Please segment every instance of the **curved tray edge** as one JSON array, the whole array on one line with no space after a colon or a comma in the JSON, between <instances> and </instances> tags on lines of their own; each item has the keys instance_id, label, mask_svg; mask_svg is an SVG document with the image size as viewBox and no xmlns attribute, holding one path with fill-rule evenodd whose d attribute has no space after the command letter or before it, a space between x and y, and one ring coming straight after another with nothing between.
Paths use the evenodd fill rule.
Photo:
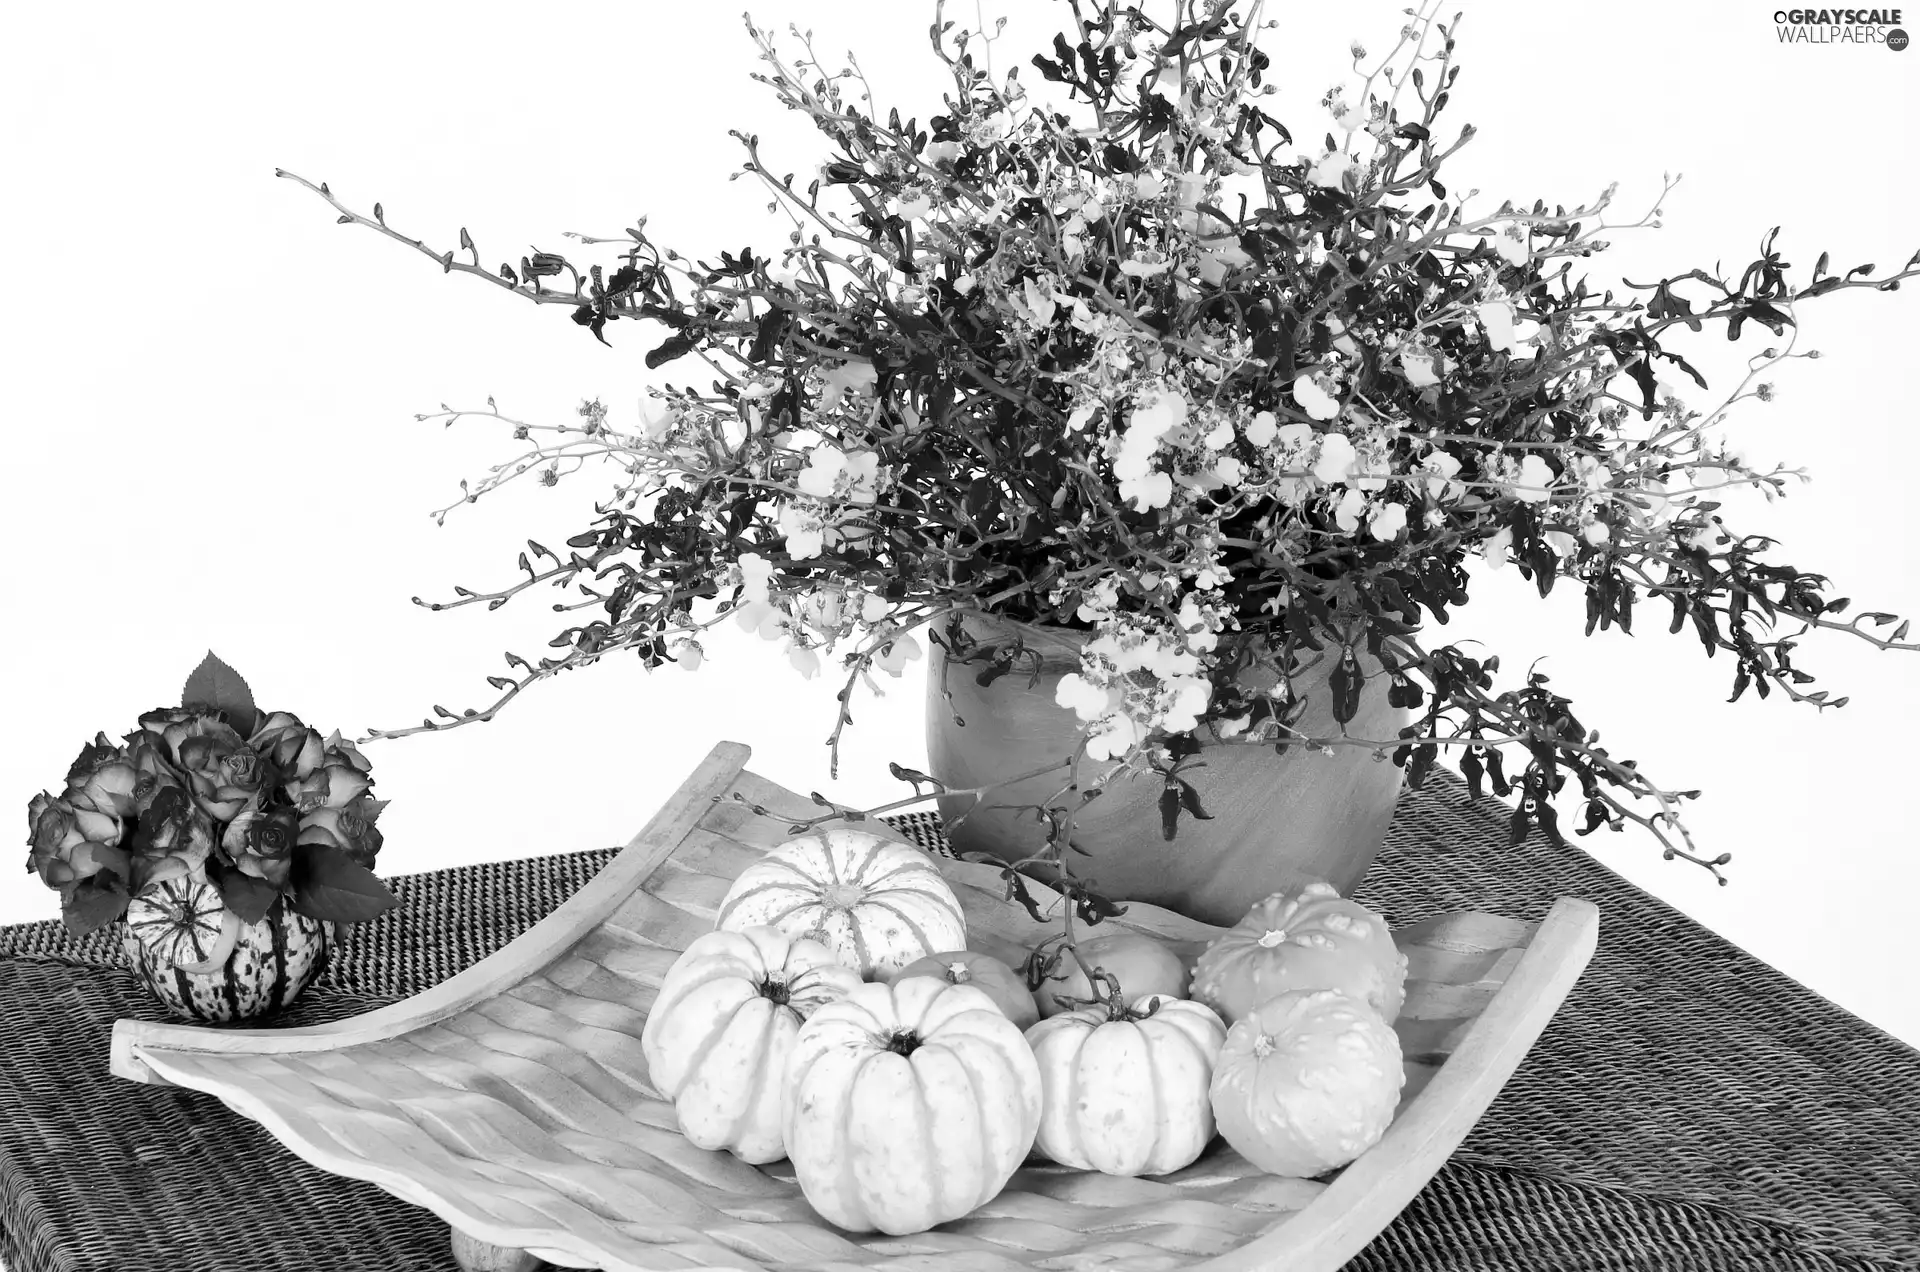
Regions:
<instances>
[{"instance_id":1,"label":"curved tray edge","mask_svg":"<svg viewBox=\"0 0 1920 1272\"><path fill-rule=\"evenodd\" d=\"M506 946L460 973L398 1003L328 1024L286 1029L231 1029L123 1019L114 1023L109 1070L116 1076L148 1084L170 1084L140 1057L142 1046L185 1051L261 1054L327 1050L381 1040L442 1020L498 993L545 966L609 916L654 873L736 781L752 751L745 744L725 741L717 743L697 768L619 854L567 900Z\"/></svg>"}]
</instances>

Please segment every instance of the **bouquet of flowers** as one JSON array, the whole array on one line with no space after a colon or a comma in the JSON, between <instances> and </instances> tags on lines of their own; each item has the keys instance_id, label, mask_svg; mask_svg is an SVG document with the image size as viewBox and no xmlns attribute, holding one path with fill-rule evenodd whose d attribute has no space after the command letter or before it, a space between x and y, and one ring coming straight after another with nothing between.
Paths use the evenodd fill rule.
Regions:
<instances>
[{"instance_id":1,"label":"bouquet of flowers","mask_svg":"<svg viewBox=\"0 0 1920 1272\"><path fill-rule=\"evenodd\" d=\"M375 823L388 801L373 799L369 761L336 731L325 738L289 712L259 712L243 680L210 653L186 684L182 706L147 711L117 745L102 731L74 759L61 795L42 792L29 803L30 849L27 868L61 894L64 923L77 936L121 918L135 896L172 881L209 882L226 906L247 924L260 922L277 903L313 919L342 923L363 922L397 903L372 872L383 839Z\"/></svg>"},{"instance_id":2,"label":"bouquet of flowers","mask_svg":"<svg viewBox=\"0 0 1920 1272\"><path fill-rule=\"evenodd\" d=\"M1730 407L1774 396L1766 374L1795 358L1796 306L1838 290L1897 287L1920 263L1877 279L1871 265L1797 276L1772 234L1739 273L1697 268L1602 295L1573 271L1615 232L1658 220L1608 220L1612 189L1585 206L1469 208L1441 172L1475 133L1441 134L1456 66L1454 35L1423 6L1380 60L1353 46L1353 79L1322 99L1323 117L1295 132L1267 111L1257 5L1179 0L1162 19L1121 0L1070 0L1071 20L1033 64L1044 86L982 68L969 32L935 18L931 41L954 89L924 125L868 103L856 71L785 56L750 22L774 96L815 123L831 149L808 175L781 174L745 132L746 165L789 224L784 249L692 260L651 240L643 220L619 238L574 237L625 247L616 269L544 251L489 270L463 228L460 260L344 206L327 186L304 183L357 223L538 304L562 303L597 340L622 319L658 327L649 368L698 359L707 383L666 384L625 428L596 400L559 425L443 408L502 421L531 446L461 492L464 503L521 476L545 482L604 463L616 488L564 555L530 541L513 585L431 605L501 604L535 584L574 585L598 614L565 627L537 661L511 654L494 703L384 736L484 721L532 684L615 655L697 667L703 630L731 620L777 643L804 676L833 667L844 679L836 744L857 685L918 655L917 630L994 676L1029 668L1017 630L982 644L960 622L976 615L1087 632L1079 669L1057 691L1084 726L1054 801L1036 810L1062 849L1081 800L1125 775L1166 781L1166 819L1200 812L1179 774L1200 727L1290 747L1363 746L1391 759L1416 787L1445 750L1473 786L1519 795L1511 833L1562 835L1553 799L1572 782L1583 833L1632 821L1717 876L1728 855L1699 855L1679 821L1680 791L1615 757L1540 673L1501 687L1501 660L1432 638L1468 595L1468 558L1586 593L1585 628L1632 627L1651 603L1731 664L1733 690L1839 707L1793 660L1802 634L1822 628L1908 651L1907 625L1888 613L1844 614L1822 575L1773 558L1774 541L1721 515L1726 491L1780 494L1799 470L1753 467L1725 432ZM1753 324L1775 336L1730 395L1698 410L1672 389L1676 374L1708 386L1677 346L1712 323L1736 340ZM1347 735L1364 686L1414 714L1396 738ZM1305 734L1303 675L1318 667L1340 732Z\"/></svg>"}]
</instances>

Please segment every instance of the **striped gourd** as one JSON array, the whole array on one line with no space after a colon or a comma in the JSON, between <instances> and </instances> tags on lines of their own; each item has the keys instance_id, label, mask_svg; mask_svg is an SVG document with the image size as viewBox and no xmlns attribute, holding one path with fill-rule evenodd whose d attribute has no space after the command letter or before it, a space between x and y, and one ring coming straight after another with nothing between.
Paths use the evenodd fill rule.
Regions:
<instances>
[{"instance_id":1,"label":"striped gourd","mask_svg":"<svg viewBox=\"0 0 1920 1272\"><path fill-rule=\"evenodd\" d=\"M160 1002L178 1017L203 1022L230 1022L260 1016L291 1002L324 967L328 946L328 926L277 903L263 920L248 924L225 908L216 889L205 880L181 879L154 885L129 902L123 950L131 967Z\"/></svg>"},{"instance_id":2,"label":"striped gourd","mask_svg":"<svg viewBox=\"0 0 1920 1272\"><path fill-rule=\"evenodd\" d=\"M735 881L718 911L716 929L735 931L758 925L772 926L794 937L809 937L827 946L838 960L868 979L883 977L931 953L965 947L965 926L961 905L928 853L909 845L862 831L838 828L789 841L745 869Z\"/></svg>"}]
</instances>

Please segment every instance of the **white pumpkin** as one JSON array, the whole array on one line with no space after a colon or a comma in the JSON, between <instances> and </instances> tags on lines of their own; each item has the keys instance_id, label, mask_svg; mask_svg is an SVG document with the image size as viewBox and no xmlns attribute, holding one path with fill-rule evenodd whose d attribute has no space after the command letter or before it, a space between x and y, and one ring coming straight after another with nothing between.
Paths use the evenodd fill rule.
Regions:
<instances>
[{"instance_id":1,"label":"white pumpkin","mask_svg":"<svg viewBox=\"0 0 1920 1272\"><path fill-rule=\"evenodd\" d=\"M1349 1163L1383 1137L1395 1114L1406 1075L1398 1037L1364 999L1341 990L1294 990L1265 1001L1232 1026L1217 1061L1210 1094L1218 1128L1227 1142L1261 1170L1285 1176L1312 1177Z\"/></svg>"},{"instance_id":2,"label":"white pumpkin","mask_svg":"<svg viewBox=\"0 0 1920 1272\"><path fill-rule=\"evenodd\" d=\"M869 979L882 978L932 953L965 947L965 923L960 903L929 854L908 844L862 831L838 828L788 841L740 872L719 909L715 927L726 931L764 924L826 944L840 961Z\"/></svg>"},{"instance_id":3,"label":"white pumpkin","mask_svg":"<svg viewBox=\"0 0 1920 1272\"><path fill-rule=\"evenodd\" d=\"M1121 1176L1160 1175L1185 1167L1198 1158L1215 1132L1209 1094L1214 1064L1226 1036L1226 1026L1210 1007L1191 1001L1150 994L1134 1000L1124 1016L1116 1018L1105 1005L1082 1008L1050 1016L1026 1031L1042 1077L1043 1114L1035 1145L1040 1153L1063 1165Z\"/></svg>"},{"instance_id":4,"label":"white pumpkin","mask_svg":"<svg viewBox=\"0 0 1920 1272\"><path fill-rule=\"evenodd\" d=\"M1028 1154L1041 1118L1041 1082L1036 1060L1021 1032L981 989L916 975L889 985L869 982L815 1012L802 1029L789 1058L785 1134L789 1157L806 1199L820 1215L847 1231L910 1234L964 1216L997 1195Z\"/></svg>"},{"instance_id":5,"label":"white pumpkin","mask_svg":"<svg viewBox=\"0 0 1920 1272\"><path fill-rule=\"evenodd\" d=\"M642 1048L654 1086L673 1103L683 1135L700 1149L729 1150L746 1162L760 1165L785 1156L782 1126L785 1063L804 1019L824 1004L845 996L861 983L857 974L839 963L825 946L762 926L735 932L710 932L693 941L668 972L642 1030Z\"/></svg>"}]
</instances>

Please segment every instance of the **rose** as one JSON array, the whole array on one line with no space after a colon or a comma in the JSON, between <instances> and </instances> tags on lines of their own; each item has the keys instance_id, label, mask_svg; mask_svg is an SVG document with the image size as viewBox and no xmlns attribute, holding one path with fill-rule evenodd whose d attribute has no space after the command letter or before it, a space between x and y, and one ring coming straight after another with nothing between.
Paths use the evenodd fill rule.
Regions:
<instances>
[{"instance_id":1,"label":"rose","mask_svg":"<svg viewBox=\"0 0 1920 1272\"><path fill-rule=\"evenodd\" d=\"M341 809L363 795L371 788L370 763L352 744L340 740L337 732L328 739L321 764L308 775L285 783L285 793L296 809L303 815L322 808Z\"/></svg>"},{"instance_id":2,"label":"rose","mask_svg":"<svg viewBox=\"0 0 1920 1272\"><path fill-rule=\"evenodd\" d=\"M322 807L301 814L299 821L298 843L327 845L338 848L359 865L371 869L383 842L383 835L373 823L389 801L374 800L363 794L343 805Z\"/></svg>"},{"instance_id":3,"label":"rose","mask_svg":"<svg viewBox=\"0 0 1920 1272\"><path fill-rule=\"evenodd\" d=\"M131 842L134 890L138 891L159 882L202 874L215 837L214 823L185 787L176 785L159 788L137 825Z\"/></svg>"},{"instance_id":4,"label":"rose","mask_svg":"<svg viewBox=\"0 0 1920 1272\"><path fill-rule=\"evenodd\" d=\"M299 813L288 807L264 808L256 802L248 805L224 832L221 846L238 870L278 889L286 886L289 880L293 853L300 831Z\"/></svg>"},{"instance_id":5,"label":"rose","mask_svg":"<svg viewBox=\"0 0 1920 1272\"><path fill-rule=\"evenodd\" d=\"M47 886L61 891L64 900L82 883L102 873L114 876L123 883L131 874L129 853L120 845L125 831L124 821L110 812L77 808L67 800L42 792L31 800L28 812L30 831L28 869L36 870Z\"/></svg>"},{"instance_id":6,"label":"rose","mask_svg":"<svg viewBox=\"0 0 1920 1272\"><path fill-rule=\"evenodd\" d=\"M269 715L248 741L250 747L273 765L279 781L292 781L308 778L323 762L325 745L321 735L289 712L275 712Z\"/></svg>"},{"instance_id":7,"label":"rose","mask_svg":"<svg viewBox=\"0 0 1920 1272\"><path fill-rule=\"evenodd\" d=\"M110 814L124 820L137 814L137 802L134 794L139 775L120 747L112 744L103 732L82 750L68 770L66 797L77 807Z\"/></svg>"},{"instance_id":8,"label":"rose","mask_svg":"<svg viewBox=\"0 0 1920 1272\"><path fill-rule=\"evenodd\" d=\"M185 777L199 807L221 824L232 821L270 778L268 767L221 715L178 709L148 712L140 718L140 725L150 733L158 733L173 764Z\"/></svg>"},{"instance_id":9,"label":"rose","mask_svg":"<svg viewBox=\"0 0 1920 1272\"><path fill-rule=\"evenodd\" d=\"M161 790L184 787L188 779L172 765L160 736L141 730L126 735L125 756L137 775L133 793L135 818L144 816Z\"/></svg>"}]
</instances>

